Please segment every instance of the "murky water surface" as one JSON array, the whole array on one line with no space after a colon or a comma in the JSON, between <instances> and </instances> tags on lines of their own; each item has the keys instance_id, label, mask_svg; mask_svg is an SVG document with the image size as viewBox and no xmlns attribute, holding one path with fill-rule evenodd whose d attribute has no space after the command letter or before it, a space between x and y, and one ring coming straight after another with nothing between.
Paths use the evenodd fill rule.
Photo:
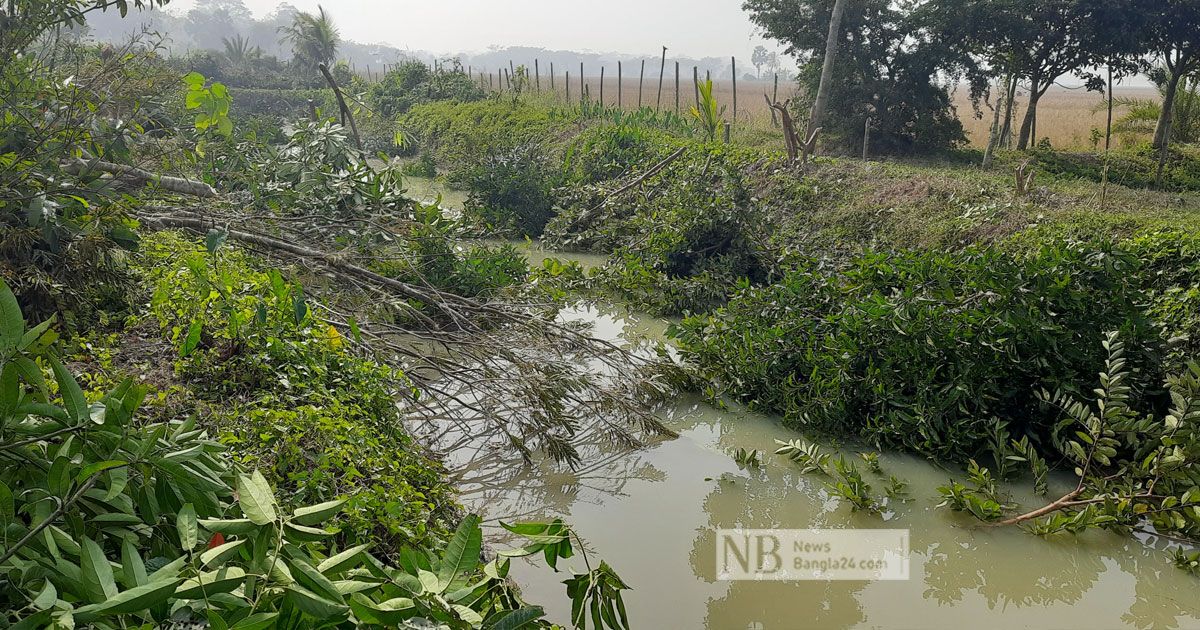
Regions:
<instances>
[{"instance_id":1,"label":"murky water surface","mask_svg":"<svg viewBox=\"0 0 1200 630\"><path fill-rule=\"evenodd\" d=\"M584 537L590 555L606 559L634 589L625 596L634 628L790 629L795 628L1200 628L1200 580L1173 568L1162 543L1139 541L1095 531L1085 536L1042 539L1015 528L982 529L971 519L937 508L937 490L953 473L907 455L885 454L880 457L884 477L863 471L879 496L889 474L909 483L909 500L889 503L886 518L853 512L825 489L821 476L803 475L782 457L768 456L761 470L740 470L730 455L739 448L772 452L775 440L800 437L771 418L737 409L720 410L685 395L663 412L664 421L680 435L630 453L596 445L579 470L570 471L543 461L526 470L506 458L485 459L459 467L464 504L491 521L486 531L497 546L509 546L495 521L563 517ZM911 532L911 579L887 582L723 582L715 577L715 528L908 528ZM597 337L631 342L642 337L661 338L668 322L607 307L578 307L563 316L594 322ZM544 604L553 620L566 622L570 609L562 579L538 562L513 561L513 573L530 601ZM1025 506L1041 505L1023 484L1007 489ZM577 554L564 568L583 570L583 559ZM1064 479L1051 492L1063 491Z\"/></svg>"}]
</instances>

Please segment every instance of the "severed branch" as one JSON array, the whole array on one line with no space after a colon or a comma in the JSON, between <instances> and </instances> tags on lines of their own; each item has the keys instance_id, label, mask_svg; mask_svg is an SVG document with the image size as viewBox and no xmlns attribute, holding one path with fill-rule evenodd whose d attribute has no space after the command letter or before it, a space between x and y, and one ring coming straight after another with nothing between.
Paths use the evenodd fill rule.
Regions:
<instances>
[{"instance_id":1,"label":"severed branch","mask_svg":"<svg viewBox=\"0 0 1200 630\"><path fill-rule=\"evenodd\" d=\"M93 171L98 171L111 174L119 180L138 186L155 185L167 191L205 198L217 197L217 192L207 183L179 177L161 175L135 167L94 159L87 161L77 158L63 166L66 171L75 175L81 175Z\"/></svg>"},{"instance_id":2,"label":"severed branch","mask_svg":"<svg viewBox=\"0 0 1200 630\"><path fill-rule=\"evenodd\" d=\"M580 214L573 223L573 230L591 222L597 212L611 201L643 183L660 172L686 152L686 147L681 147L647 170L638 177L609 194L601 201Z\"/></svg>"}]
</instances>

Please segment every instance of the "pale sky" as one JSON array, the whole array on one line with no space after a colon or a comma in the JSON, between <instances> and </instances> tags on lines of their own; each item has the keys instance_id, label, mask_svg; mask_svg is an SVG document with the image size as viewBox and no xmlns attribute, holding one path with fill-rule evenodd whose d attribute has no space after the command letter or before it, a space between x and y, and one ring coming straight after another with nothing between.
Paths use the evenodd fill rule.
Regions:
<instances>
[{"instance_id":1,"label":"pale sky","mask_svg":"<svg viewBox=\"0 0 1200 630\"><path fill-rule=\"evenodd\" d=\"M402 49L425 50L437 53L478 52L493 46L524 45L555 49L642 54L659 53L665 44L671 55L727 57L733 55L746 60L755 46L764 43L770 51L782 48L757 36L739 0L303 0L289 0L298 9L312 11L321 3L337 22L343 38L365 43L387 43ZM280 0L244 0L245 5L259 17L272 12ZM198 0L173 0L168 6L173 11L185 11L195 6Z\"/></svg>"}]
</instances>

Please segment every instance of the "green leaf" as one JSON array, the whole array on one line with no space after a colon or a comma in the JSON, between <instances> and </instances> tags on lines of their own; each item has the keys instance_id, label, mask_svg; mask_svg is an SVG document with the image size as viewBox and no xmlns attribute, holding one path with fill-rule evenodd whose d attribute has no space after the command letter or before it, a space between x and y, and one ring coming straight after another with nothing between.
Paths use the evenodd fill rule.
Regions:
<instances>
[{"instance_id":1,"label":"green leaf","mask_svg":"<svg viewBox=\"0 0 1200 630\"><path fill-rule=\"evenodd\" d=\"M266 613L257 613L249 616L232 626L231 630L264 630L275 627L279 613L275 612L268 612Z\"/></svg>"},{"instance_id":2,"label":"green leaf","mask_svg":"<svg viewBox=\"0 0 1200 630\"><path fill-rule=\"evenodd\" d=\"M78 621L88 622L100 616L110 616L131 614L157 606L169 600L175 592L181 580L179 577L166 580L161 580L133 588L115 595L104 602L76 609L74 613Z\"/></svg>"},{"instance_id":3,"label":"green leaf","mask_svg":"<svg viewBox=\"0 0 1200 630\"><path fill-rule=\"evenodd\" d=\"M201 319L198 315L189 325L188 331L184 341L180 349L180 356L185 358L191 354L197 347L200 342L203 324Z\"/></svg>"},{"instance_id":4,"label":"green leaf","mask_svg":"<svg viewBox=\"0 0 1200 630\"><path fill-rule=\"evenodd\" d=\"M7 284L0 280L0 353L5 354L17 346L25 332L25 322L18 303L15 296Z\"/></svg>"},{"instance_id":5,"label":"green leaf","mask_svg":"<svg viewBox=\"0 0 1200 630\"><path fill-rule=\"evenodd\" d=\"M132 588L147 584L148 580L145 566L139 553L134 544L130 538L125 538L122 545L121 563L123 568L122 574L124 583L127 588Z\"/></svg>"},{"instance_id":6,"label":"green leaf","mask_svg":"<svg viewBox=\"0 0 1200 630\"><path fill-rule=\"evenodd\" d=\"M473 514L468 514L462 521L447 545L445 552L438 568L438 579L440 583L448 585L458 576L472 571L478 566L482 540L482 533L480 527L480 516Z\"/></svg>"},{"instance_id":7,"label":"green leaf","mask_svg":"<svg viewBox=\"0 0 1200 630\"><path fill-rule=\"evenodd\" d=\"M419 611L412 599L401 597L390 599L378 604L362 594L355 594L351 598L349 603L360 623L368 623L392 627L400 625L403 621L416 615Z\"/></svg>"},{"instance_id":8,"label":"green leaf","mask_svg":"<svg viewBox=\"0 0 1200 630\"><path fill-rule=\"evenodd\" d=\"M186 503L177 515L176 522L178 532L183 550L189 551L195 548L198 543L198 524L195 509L193 503Z\"/></svg>"},{"instance_id":9,"label":"green leaf","mask_svg":"<svg viewBox=\"0 0 1200 630\"><path fill-rule=\"evenodd\" d=\"M59 385L59 392L63 399L63 405L69 417L74 421L81 424L90 419L89 408L83 393L74 377L56 357L49 358L56 380Z\"/></svg>"},{"instance_id":10,"label":"green leaf","mask_svg":"<svg viewBox=\"0 0 1200 630\"><path fill-rule=\"evenodd\" d=\"M236 481L236 487L239 497L239 503L245 516L256 525L264 525L274 522L277 517L274 505L274 495L267 481L259 471L255 470L251 475L238 474Z\"/></svg>"},{"instance_id":11,"label":"green leaf","mask_svg":"<svg viewBox=\"0 0 1200 630\"><path fill-rule=\"evenodd\" d=\"M327 502L307 507L298 508L294 512L290 520L295 523L300 525L311 526L320 524L339 512L347 500L344 499Z\"/></svg>"},{"instance_id":12,"label":"green leaf","mask_svg":"<svg viewBox=\"0 0 1200 630\"><path fill-rule=\"evenodd\" d=\"M225 543L207 550L200 555L201 564L212 569L220 566L230 558L237 554L241 547L246 543L246 539L238 539L240 540Z\"/></svg>"},{"instance_id":13,"label":"green leaf","mask_svg":"<svg viewBox=\"0 0 1200 630\"><path fill-rule=\"evenodd\" d=\"M316 568L303 559L289 559L287 564L291 570L292 575L300 585L322 597L338 604L344 603L341 595L334 584Z\"/></svg>"},{"instance_id":14,"label":"green leaf","mask_svg":"<svg viewBox=\"0 0 1200 630\"><path fill-rule=\"evenodd\" d=\"M13 523L16 515L14 497L9 487L0 480L0 531Z\"/></svg>"},{"instance_id":15,"label":"green leaf","mask_svg":"<svg viewBox=\"0 0 1200 630\"><path fill-rule=\"evenodd\" d=\"M199 525L209 532L220 533L224 535L246 535L256 530L258 526L248 519L198 519Z\"/></svg>"},{"instance_id":16,"label":"green leaf","mask_svg":"<svg viewBox=\"0 0 1200 630\"><path fill-rule=\"evenodd\" d=\"M104 471L125 466L129 463L122 460L108 460L91 464L85 467L76 475L75 480L81 483L92 477L92 476Z\"/></svg>"},{"instance_id":17,"label":"green leaf","mask_svg":"<svg viewBox=\"0 0 1200 630\"><path fill-rule=\"evenodd\" d=\"M338 620L348 615L349 609L346 605L328 600L297 585L292 585L285 588L286 598L290 603L303 612L322 622Z\"/></svg>"},{"instance_id":18,"label":"green leaf","mask_svg":"<svg viewBox=\"0 0 1200 630\"><path fill-rule=\"evenodd\" d=\"M223 245L226 241L228 234L226 231L214 228L209 230L206 236L206 248L209 254L214 255Z\"/></svg>"},{"instance_id":19,"label":"green leaf","mask_svg":"<svg viewBox=\"0 0 1200 630\"><path fill-rule=\"evenodd\" d=\"M231 592L245 582L246 574L244 570L236 566L227 566L215 571L202 572L196 578L188 579L181 584L175 595L179 599L202 599L214 594Z\"/></svg>"},{"instance_id":20,"label":"green leaf","mask_svg":"<svg viewBox=\"0 0 1200 630\"><path fill-rule=\"evenodd\" d=\"M46 580L43 587L33 601L33 606L40 610L45 610L50 608L56 603L58 596L56 589L50 580Z\"/></svg>"},{"instance_id":21,"label":"green leaf","mask_svg":"<svg viewBox=\"0 0 1200 630\"><path fill-rule=\"evenodd\" d=\"M102 603L116 596L118 592L111 566L102 549L95 541L86 537L81 540L81 581L85 594L90 601L97 604Z\"/></svg>"},{"instance_id":22,"label":"green leaf","mask_svg":"<svg viewBox=\"0 0 1200 630\"><path fill-rule=\"evenodd\" d=\"M356 565L358 556L369 548L370 544L364 544L348 549L326 559L318 564L317 570L326 575L335 575Z\"/></svg>"},{"instance_id":23,"label":"green leaf","mask_svg":"<svg viewBox=\"0 0 1200 630\"><path fill-rule=\"evenodd\" d=\"M487 626L490 630L518 630L539 619L545 615L544 610L538 606L528 606L516 610L506 611L497 615L492 623Z\"/></svg>"}]
</instances>

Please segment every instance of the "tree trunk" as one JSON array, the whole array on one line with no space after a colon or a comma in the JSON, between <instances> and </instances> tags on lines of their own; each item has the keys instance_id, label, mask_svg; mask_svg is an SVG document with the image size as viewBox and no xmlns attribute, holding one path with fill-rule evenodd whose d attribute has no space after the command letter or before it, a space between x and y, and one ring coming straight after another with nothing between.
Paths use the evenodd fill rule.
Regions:
<instances>
[{"instance_id":1,"label":"tree trunk","mask_svg":"<svg viewBox=\"0 0 1200 630\"><path fill-rule=\"evenodd\" d=\"M1029 146L1033 129L1034 122L1036 118L1037 105L1041 95L1039 91L1039 83L1037 79L1031 79L1031 88L1029 96L1027 110L1023 120L1020 132L1017 149L1020 150L1026 150Z\"/></svg>"},{"instance_id":2,"label":"tree trunk","mask_svg":"<svg viewBox=\"0 0 1200 630\"><path fill-rule=\"evenodd\" d=\"M826 47L818 89L811 114L809 130L817 129L821 123L828 99L832 72L836 58L838 40L840 36L840 24L845 8L846 0L835 0L827 35Z\"/></svg>"},{"instance_id":3,"label":"tree trunk","mask_svg":"<svg viewBox=\"0 0 1200 630\"><path fill-rule=\"evenodd\" d=\"M1185 64L1177 63L1171 73L1164 91L1164 95L1159 118L1156 125L1152 147L1157 148L1162 148L1166 142L1172 117L1175 98Z\"/></svg>"},{"instance_id":4,"label":"tree trunk","mask_svg":"<svg viewBox=\"0 0 1200 630\"><path fill-rule=\"evenodd\" d=\"M991 163L994 151L1001 138L1001 120L1000 120L1003 101L1008 95L1009 91L1009 87L1012 81L1012 74L1011 72L1006 75L1003 87L1003 91L998 93L996 102L994 108L993 118L990 130L989 139L983 158L982 167L987 169Z\"/></svg>"},{"instance_id":5,"label":"tree trunk","mask_svg":"<svg viewBox=\"0 0 1200 630\"><path fill-rule=\"evenodd\" d=\"M1005 148L1011 149L1011 131L1013 116L1013 111L1016 98L1017 82L1015 74L1014 74L1008 88L1004 114L1004 119L999 141Z\"/></svg>"}]
</instances>

